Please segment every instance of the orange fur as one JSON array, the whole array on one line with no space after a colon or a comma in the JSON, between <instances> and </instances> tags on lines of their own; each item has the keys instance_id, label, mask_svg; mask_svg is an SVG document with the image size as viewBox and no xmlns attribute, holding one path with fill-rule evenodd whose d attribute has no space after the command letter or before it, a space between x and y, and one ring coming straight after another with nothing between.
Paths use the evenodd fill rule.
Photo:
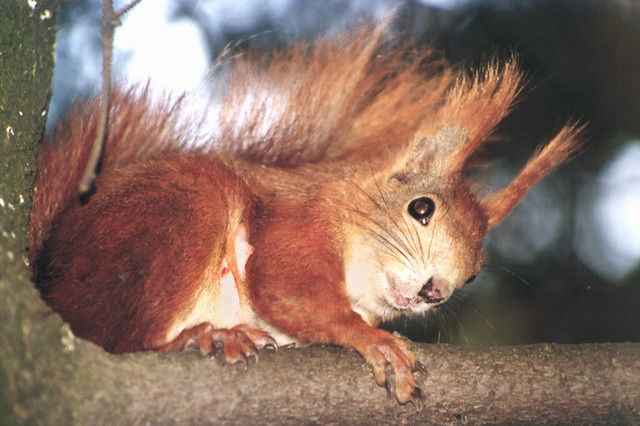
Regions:
<instances>
[{"instance_id":1,"label":"orange fur","mask_svg":"<svg viewBox=\"0 0 640 426\"><path fill-rule=\"evenodd\" d=\"M481 202L489 220L488 224L489 228L493 227L508 215L515 206L538 181L551 171L566 161L568 157L578 149L579 145L577 141L581 133L584 129L584 125L573 124L563 128L548 145L539 149L518 174L506 187L484 198Z\"/></svg>"},{"instance_id":2,"label":"orange fur","mask_svg":"<svg viewBox=\"0 0 640 426\"><path fill-rule=\"evenodd\" d=\"M267 331L280 342L331 343L354 347L372 364L376 383L387 386L386 364L394 368L396 400L422 405L421 393L413 373L423 368L405 342L375 327L381 320L405 314L419 315L444 302L479 271L483 260L482 244L486 231L506 216L532 185L564 161L575 147L579 127L568 126L529 162L511 184L479 201L463 179L465 162L509 110L520 89L521 74L512 59L502 66L494 62L475 78L459 77L428 51L412 50L386 39L387 22L328 40L319 40L311 47L303 43L275 53L267 59L235 58L220 72L222 99L218 109L187 122L181 109L189 99L153 102L148 93L115 88L104 155L94 194L82 202L74 192L95 133L98 101L90 101L72 115L43 146L34 191L29 254L34 279L46 302L70 324L73 331L113 352L177 349L196 341L205 355L222 341L228 362L244 361L270 342Z\"/></svg>"}]
</instances>

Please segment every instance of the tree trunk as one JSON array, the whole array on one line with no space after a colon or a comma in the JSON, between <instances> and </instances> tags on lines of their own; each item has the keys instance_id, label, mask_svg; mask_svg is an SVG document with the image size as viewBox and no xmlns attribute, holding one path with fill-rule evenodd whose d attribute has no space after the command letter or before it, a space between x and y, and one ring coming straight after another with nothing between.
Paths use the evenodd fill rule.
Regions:
<instances>
[{"instance_id":1,"label":"tree trunk","mask_svg":"<svg viewBox=\"0 0 640 426\"><path fill-rule=\"evenodd\" d=\"M0 3L0 141L0 395L0 424L131 424L154 423L170 424L217 423L340 423L549 422L622 423L640 422L640 344L612 344L572 346L550 345L481 348L418 344L411 345L430 372L428 376L420 378L426 399L425 408L417 414L412 405L401 407L374 383L371 368L353 351L331 346L261 352L258 365L226 367L196 353L143 353L114 356L89 343L74 338L66 325L43 304L29 279L25 262L26 234L37 143L43 130L53 68L56 3L11 0Z\"/></svg>"}]
</instances>

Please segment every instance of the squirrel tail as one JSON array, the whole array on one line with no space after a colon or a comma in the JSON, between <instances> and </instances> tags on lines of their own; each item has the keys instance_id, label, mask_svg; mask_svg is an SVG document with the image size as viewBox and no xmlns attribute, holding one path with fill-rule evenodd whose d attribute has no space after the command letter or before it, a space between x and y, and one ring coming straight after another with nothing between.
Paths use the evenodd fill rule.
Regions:
<instances>
[{"instance_id":1,"label":"squirrel tail","mask_svg":"<svg viewBox=\"0 0 640 426\"><path fill-rule=\"evenodd\" d=\"M75 198L79 200L78 183L82 175L91 150L91 144L96 135L99 112L100 97L76 105L71 115L63 123L59 124L51 137L45 136L37 161L37 171L32 196L32 206L29 230L29 242L28 261L33 263L47 238L54 220L68 203ZM115 87L112 93L109 123L102 157L99 166L100 170L112 169L136 161L141 161L166 149L179 148L184 145L187 135L180 132L173 117L179 109L181 101L159 100L153 99L148 87L125 90Z\"/></svg>"},{"instance_id":2,"label":"squirrel tail","mask_svg":"<svg viewBox=\"0 0 640 426\"><path fill-rule=\"evenodd\" d=\"M211 81L219 91L201 111L191 108L201 99L196 92L177 99L152 96L149 87L127 89L114 87L110 110L110 117L100 170L109 170L137 161L142 161L164 150L202 150L254 164L290 168L305 164L334 162L388 164L390 159L413 150L411 146L448 123L456 123L466 130L467 140L448 158L448 173L459 173L470 156L508 111L519 92L522 75L513 58L500 68L496 62L474 78L462 77L443 60L438 60L429 49L413 49L388 36L393 17L375 23L330 39L320 39L311 44L302 42L257 58L252 53L224 56ZM48 236L52 222L70 200L77 196L77 184L83 172L97 128L100 99L94 99L76 109L71 116L42 147L33 194L29 258L32 262ZM552 144L533 158L513 184L483 201L493 225L499 222L535 182L564 160L577 146L575 140L581 128L574 125L566 128Z\"/></svg>"},{"instance_id":3,"label":"squirrel tail","mask_svg":"<svg viewBox=\"0 0 640 426\"><path fill-rule=\"evenodd\" d=\"M281 167L293 167L303 164L370 159L379 155L388 157L389 153L406 147L423 121L439 109L456 78L454 71L429 48L415 48L390 37L391 16L376 24L366 24L357 29L345 32L336 37L316 39L312 44L300 42L268 55L240 54L231 57L214 70L212 82L221 92L222 101L210 120L214 136L207 139L216 141L214 149L251 163Z\"/></svg>"}]
</instances>

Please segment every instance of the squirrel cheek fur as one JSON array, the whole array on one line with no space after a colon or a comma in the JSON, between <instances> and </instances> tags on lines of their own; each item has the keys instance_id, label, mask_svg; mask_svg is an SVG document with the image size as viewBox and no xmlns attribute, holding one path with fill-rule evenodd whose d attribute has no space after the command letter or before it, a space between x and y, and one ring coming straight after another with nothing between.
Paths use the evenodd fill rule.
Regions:
<instances>
[{"instance_id":1,"label":"squirrel cheek fur","mask_svg":"<svg viewBox=\"0 0 640 426\"><path fill-rule=\"evenodd\" d=\"M373 324L403 315L419 315L446 301L453 293L476 275L482 266L483 254L482 246L486 219L483 212L468 191L426 192L419 193L411 191L402 194L406 201L399 205L405 207L376 212L376 218L364 227L355 227L346 254L347 288L353 307ZM426 195L435 202L435 213L426 227L409 215L406 208L410 201ZM398 206L390 193L390 205Z\"/></svg>"},{"instance_id":2,"label":"squirrel cheek fur","mask_svg":"<svg viewBox=\"0 0 640 426\"><path fill-rule=\"evenodd\" d=\"M479 272L483 259L482 243L486 232L503 219L536 182L566 160L578 145L579 125L569 125L533 156L509 185L481 198L471 192L465 177L465 163L508 111L518 93L521 76L513 60L491 64L473 78L459 76L437 61L430 67L431 54L385 44L388 21L330 40L318 40L312 49L301 43L263 60L234 56L213 132L203 130L194 119L186 127L182 107L185 101L152 100L148 92L114 88L109 125L95 193L81 201L75 191L96 132L97 100L87 102L43 144L34 189L28 254L34 281L46 302L69 323L74 333L115 353L148 350L174 350L194 346L207 355L222 345L227 363L244 362L265 346L286 342L338 344L355 348L372 366L376 383L389 388L386 366L393 367L396 400L422 407L423 397L414 373L424 369L405 341L375 327L380 321L402 315L421 315L444 301Z\"/></svg>"}]
</instances>

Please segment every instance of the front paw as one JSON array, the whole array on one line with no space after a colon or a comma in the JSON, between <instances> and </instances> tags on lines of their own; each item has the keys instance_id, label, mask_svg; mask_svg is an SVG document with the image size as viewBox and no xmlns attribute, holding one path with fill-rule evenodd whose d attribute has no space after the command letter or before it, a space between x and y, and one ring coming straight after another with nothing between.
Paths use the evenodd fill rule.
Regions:
<instances>
[{"instance_id":1,"label":"front paw","mask_svg":"<svg viewBox=\"0 0 640 426\"><path fill-rule=\"evenodd\" d=\"M424 366L419 362L417 357L408 347L404 341L382 330L375 330L381 333L376 336L375 342L368 344L365 352L361 351L366 359L372 364L375 378L377 384L386 388L389 393L390 388L386 371L386 366L391 364L395 377L395 398L402 405L411 402L419 412L424 405L424 396L413 373L421 372L426 376L427 372Z\"/></svg>"}]
</instances>

